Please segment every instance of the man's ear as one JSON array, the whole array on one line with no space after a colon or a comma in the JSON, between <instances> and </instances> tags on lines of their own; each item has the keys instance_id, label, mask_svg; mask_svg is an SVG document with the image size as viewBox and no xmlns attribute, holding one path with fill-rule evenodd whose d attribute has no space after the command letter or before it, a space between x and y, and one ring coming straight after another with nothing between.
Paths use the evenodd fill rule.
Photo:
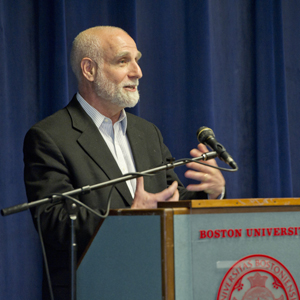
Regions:
<instances>
[{"instance_id":1,"label":"man's ear","mask_svg":"<svg viewBox=\"0 0 300 300\"><path fill-rule=\"evenodd\" d=\"M89 58L83 58L81 62L81 68L83 76L88 80L92 82L93 81L95 80L96 74L96 63L92 60Z\"/></svg>"}]
</instances>

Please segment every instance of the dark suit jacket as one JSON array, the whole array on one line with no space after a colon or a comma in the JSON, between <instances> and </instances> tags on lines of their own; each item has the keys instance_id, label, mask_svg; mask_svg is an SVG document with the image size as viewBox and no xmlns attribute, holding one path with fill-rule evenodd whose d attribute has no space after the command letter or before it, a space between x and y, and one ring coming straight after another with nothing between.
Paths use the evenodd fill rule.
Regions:
<instances>
[{"instance_id":1,"label":"dark suit jacket","mask_svg":"<svg viewBox=\"0 0 300 300\"><path fill-rule=\"evenodd\" d=\"M102 182L122 176L121 172L110 151L94 123L82 108L74 96L71 102L63 109L33 126L27 133L24 143L25 182L28 200L32 201L46 197L53 193L70 191L77 188ZM52 280L56 295L56 300L61 298L63 287L69 286L68 257L69 238L70 232L68 215L66 209L70 203L61 202L54 204L47 204L41 207L41 226L44 238ZM127 134L131 147L137 171L141 171L165 164L171 155L164 143L160 132L155 125L127 112L128 123ZM186 191L173 170L159 172L151 178L145 177L145 190L152 193L160 192L175 180L179 182L180 199L207 198L205 193L191 193ZM76 228L76 235L78 243L78 257L80 257L99 223L99 218L81 207L79 210ZM110 187L96 190L88 194L79 196L80 200L97 211L102 211L106 209ZM111 209L130 207L133 200L125 182L119 184L113 189ZM37 209L33 209L32 214L36 222ZM61 287L60 291L56 291L56 287Z\"/></svg>"}]
</instances>

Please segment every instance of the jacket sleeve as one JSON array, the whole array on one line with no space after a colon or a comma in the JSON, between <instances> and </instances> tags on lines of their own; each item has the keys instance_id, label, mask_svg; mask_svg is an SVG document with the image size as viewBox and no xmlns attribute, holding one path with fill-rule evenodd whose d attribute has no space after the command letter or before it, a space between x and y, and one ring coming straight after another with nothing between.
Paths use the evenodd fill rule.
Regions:
<instances>
[{"instance_id":1,"label":"jacket sleeve","mask_svg":"<svg viewBox=\"0 0 300 300\"><path fill-rule=\"evenodd\" d=\"M24 141L24 175L27 197L29 202L45 198L54 193L62 193L75 189L71 181L72 176L65 160L64 156L53 140L45 131L38 127L33 127L27 134ZM67 248L70 240L70 223L68 211L71 209L71 201L57 201L54 203L47 203L37 207L32 208L31 211L35 225L37 224L37 218L40 211L41 227L45 243L58 250ZM83 248L88 243L96 228L99 223L99 218L89 212L84 208L80 207L78 214L78 220L76 224L76 233L79 244L79 252L83 252Z\"/></svg>"}]
</instances>

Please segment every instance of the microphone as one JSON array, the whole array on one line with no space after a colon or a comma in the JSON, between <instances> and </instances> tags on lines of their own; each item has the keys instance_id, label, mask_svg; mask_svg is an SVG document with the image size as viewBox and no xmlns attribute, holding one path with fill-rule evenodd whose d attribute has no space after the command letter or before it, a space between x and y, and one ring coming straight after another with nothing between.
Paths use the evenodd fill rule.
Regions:
<instances>
[{"instance_id":1,"label":"microphone","mask_svg":"<svg viewBox=\"0 0 300 300\"><path fill-rule=\"evenodd\" d=\"M197 138L199 142L204 144L209 147L213 150L217 152L219 158L226 163L231 167L234 169L238 169L237 165L230 155L229 155L224 147L224 146L217 142L213 130L207 127L203 126L198 129L197 134Z\"/></svg>"}]
</instances>

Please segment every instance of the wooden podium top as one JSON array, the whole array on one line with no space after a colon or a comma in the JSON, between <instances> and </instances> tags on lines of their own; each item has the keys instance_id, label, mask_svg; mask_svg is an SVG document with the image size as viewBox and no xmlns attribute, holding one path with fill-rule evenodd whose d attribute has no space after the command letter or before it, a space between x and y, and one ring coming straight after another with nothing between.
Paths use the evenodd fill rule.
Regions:
<instances>
[{"instance_id":1,"label":"wooden podium top","mask_svg":"<svg viewBox=\"0 0 300 300\"><path fill-rule=\"evenodd\" d=\"M288 211L300 211L300 198L250 198L248 199L235 199L213 200L183 200L176 202L158 202L158 208L174 208L174 214L199 213L211 213L234 212L247 212Z\"/></svg>"},{"instance_id":2,"label":"wooden podium top","mask_svg":"<svg viewBox=\"0 0 300 300\"><path fill-rule=\"evenodd\" d=\"M174 202L158 202L158 206L157 209L132 209L128 208L122 209L115 209L110 211L110 215L150 215L154 214L159 215L163 215L168 212L174 214L192 214L236 212L265 212L274 211L272 212L281 211L300 211L300 198L241 198L239 199L209 200L182 200Z\"/></svg>"},{"instance_id":3,"label":"wooden podium top","mask_svg":"<svg viewBox=\"0 0 300 300\"><path fill-rule=\"evenodd\" d=\"M300 198L250 198L246 199L235 199L213 200L183 200L176 202L158 202L158 208L182 207L191 208L199 208L228 207L246 207L269 206L300 206Z\"/></svg>"}]
</instances>

